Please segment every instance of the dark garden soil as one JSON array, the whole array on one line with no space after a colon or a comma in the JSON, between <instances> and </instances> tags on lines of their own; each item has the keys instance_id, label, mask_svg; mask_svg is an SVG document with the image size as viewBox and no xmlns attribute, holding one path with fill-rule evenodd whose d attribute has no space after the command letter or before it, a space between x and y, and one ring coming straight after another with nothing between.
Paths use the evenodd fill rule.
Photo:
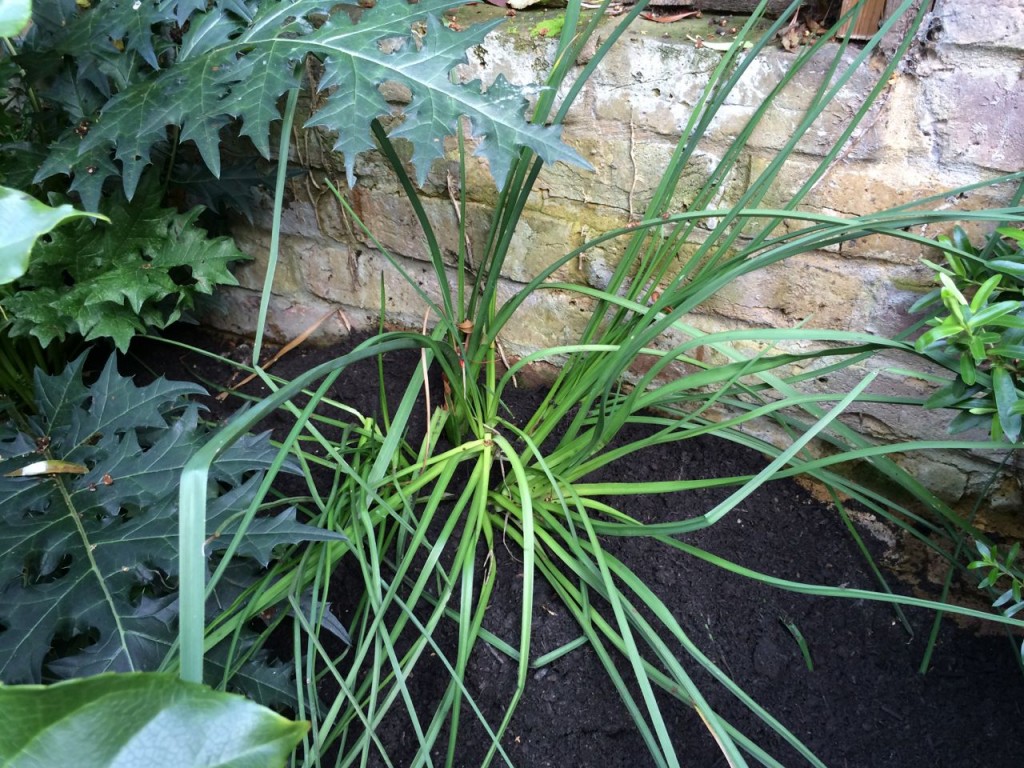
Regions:
<instances>
[{"instance_id":1,"label":"dark garden soil","mask_svg":"<svg viewBox=\"0 0 1024 768\"><path fill-rule=\"evenodd\" d=\"M899 623L892 608L882 603L814 598L763 587L646 539L606 541L607 547L655 589L699 648L799 737L828 765L840 768L972 768L1021 768L1024 764L1024 679L1014 658L1014 645L1005 635L984 634L945 620L928 674L917 673L933 618L929 611L907 609L913 636ZM654 764L595 653L583 647L532 673L503 745L514 764L523 768L590 766L642 768ZM713 528L685 537L687 541L740 564L771 575L823 584L874 588L874 582L837 512L792 482L777 481L762 488ZM723 440L702 439L634 454L605 473L605 478L648 480L749 474L764 466L764 457ZM465 684L491 723L498 723L516 684L516 663L486 647L476 649ZM727 765L698 716L690 709L662 695L666 720L683 766L698 768ZM515 646L518 635L521 566L514 553L498 545L498 580L485 626ZM719 712L765 747L786 767L807 764L692 663L686 667ZM154 342L137 347L127 365L138 370L139 360L170 377L225 383L228 371L202 358ZM538 656L577 638L581 631L541 581L535 599L533 653ZM643 521L656 522L700 515L730 491L632 498L620 506ZM367 364L342 376L332 393L369 416L377 412L376 367ZM448 678L441 664L424 660L407 684L429 713ZM395 717L377 732L396 766L407 765L414 750L412 728ZM477 767L487 747L481 731L467 715L461 726L457 765ZM341 351L334 349L295 349L273 371L288 378ZM398 393L418 356L389 357L386 371ZM355 585L340 572L333 585L335 606L352 604ZM528 416L537 394L520 389L509 404L520 418ZM809 670L799 647L783 622L792 622L807 641L814 666ZM228 350L230 342L189 332L191 342ZM882 556L884 546L863 531ZM440 634L442 645L453 640L450 632ZM894 589L910 592L896 580Z\"/></svg>"}]
</instances>

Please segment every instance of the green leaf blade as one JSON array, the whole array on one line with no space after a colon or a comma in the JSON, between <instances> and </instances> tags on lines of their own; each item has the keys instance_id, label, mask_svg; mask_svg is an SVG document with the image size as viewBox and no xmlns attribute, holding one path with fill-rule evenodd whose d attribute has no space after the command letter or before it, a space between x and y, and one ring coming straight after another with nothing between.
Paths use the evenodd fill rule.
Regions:
<instances>
[{"instance_id":1,"label":"green leaf blade","mask_svg":"<svg viewBox=\"0 0 1024 768\"><path fill-rule=\"evenodd\" d=\"M1013 377L1005 366L997 366L992 369L993 392L997 406L999 423L1008 440L1016 443L1020 438L1022 423L1022 416L1015 411L1014 407L1020 399Z\"/></svg>"},{"instance_id":2,"label":"green leaf blade","mask_svg":"<svg viewBox=\"0 0 1024 768\"><path fill-rule=\"evenodd\" d=\"M299 60L295 56L295 46L287 41L270 41L259 49L239 60L235 66L238 80L232 86L232 96L237 104L245 105L244 109L233 110L233 114L242 119L241 135L249 137L263 157L270 158L269 136L272 123L281 117L274 94L283 94L299 86Z\"/></svg>"}]
</instances>

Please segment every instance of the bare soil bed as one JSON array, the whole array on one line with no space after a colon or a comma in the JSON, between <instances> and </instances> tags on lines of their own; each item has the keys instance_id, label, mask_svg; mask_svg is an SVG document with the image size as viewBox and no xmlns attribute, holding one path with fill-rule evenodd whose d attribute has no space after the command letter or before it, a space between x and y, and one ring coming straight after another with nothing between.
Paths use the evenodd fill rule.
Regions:
<instances>
[{"instance_id":1,"label":"bare soil bed","mask_svg":"<svg viewBox=\"0 0 1024 768\"><path fill-rule=\"evenodd\" d=\"M931 612L908 609L913 636L899 623L891 606L876 602L825 600L771 589L730 574L646 539L609 541L608 547L658 592L696 644L829 765L838 768L935 768L943 766L1018 768L1024 764L1024 679L1006 635L982 635L945 620L929 672L917 673L932 622ZM533 673L502 746L520 768L551 766L643 767L654 764L594 652L584 647ZM713 528L688 536L686 540L725 558L770 575L816 583L874 588L874 581L836 511L790 481L768 484ZM610 468L605 478L668 479L755 473L765 465L763 456L721 439L700 439L634 454ZM475 651L466 685L492 724L499 721L516 683L516 663L484 646ZM224 383L230 374L223 366L157 343L136 343L123 369L158 371L169 378ZM680 702L661 697L682 765L697 768L727 765L698 716ZM498 582L485 626L513 643L518 633L521 567L514 552L498 546ZM692 663L689 670L721 713L769 750L786 767L806 763ZM578 638L580 630L542 582L535 597L534 652L539 655ZM642 520L652 522L699 514L729 494L727 490L629 499L623 507ZM377 410L376 367L368 364L341 376L332 395L372 416ZM441 664L423 662L408 684L427 712L438 701L448 676ZM336 347L299 349L288 354L272 370L288 378L344 351L348 344ZM396 767L414 751L411 728L396 716L378 731ZM466 716L459 733L458 766L479 766L486 747L481 729ZM387 360L388 376L397 393L418 357L414 355ZM332 597L341 610L354 602L354 584L341 568L335 579ZM520 390L509 400L514 413L526 419L538 393ZM234 343L188 330L189 342L224 352ZM784 622L792 622L806 639L814 666L811 670ZM441 644L454 640L452 632L441 633ZM894 589L909 590L889 575Z\"/></svg>"}]
</instances>

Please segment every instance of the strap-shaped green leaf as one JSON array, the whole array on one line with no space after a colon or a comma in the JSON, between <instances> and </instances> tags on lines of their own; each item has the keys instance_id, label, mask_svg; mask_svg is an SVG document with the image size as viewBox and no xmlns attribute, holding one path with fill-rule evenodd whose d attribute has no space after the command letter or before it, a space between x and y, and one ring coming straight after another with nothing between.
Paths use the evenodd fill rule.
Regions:
<instances>
[{"instance_id":1,"label":"strap-shaped green leaf","mask_svg":"<svg viewBox=\"0 0 1024 768\"><path fill-rule=\"evenodd\" d=\"M1014 407L1020 399L1019 394L1012 376L1005 366L995 366L992 370L993 393L998 410L998 418L1000 427L1008 440L1016 443L1020 438L1022 423L1022 416L1015 411Z\"/></svg>"}]
</instances>

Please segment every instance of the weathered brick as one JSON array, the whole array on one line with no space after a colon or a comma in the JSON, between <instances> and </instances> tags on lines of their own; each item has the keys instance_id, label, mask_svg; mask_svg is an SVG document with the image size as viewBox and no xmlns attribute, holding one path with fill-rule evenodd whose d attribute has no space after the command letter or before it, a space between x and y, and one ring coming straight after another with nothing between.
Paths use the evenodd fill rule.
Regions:
<instances>
[{"instance_id":1,"label":"weathered brick","mask_svg":"<svg viewBox=\"0 0 1024 768\"><path fill-rule=\"evenodd\" d=\"M252 257L251 261L241 263L234 269L234 273L242 287L257 291L263 289L269 263L268 232L248 226L236 226L232 233L236 243L241 250ZM297 248L303 248L308 241L300 237L289 242L285 240L279 249L279 257L274 277L273 290L281 294L302 293L301 280L295 270L295 259L289 244Z\"/></svg>"},{"instance_id":2,"label":"weathered brick","mask_svg":"<svg viewBox=\"0 0 1024 768\"><path fill-rule=\"evenodd\" d=\"M945 43L992 48L1024 49L1024 5L1018 0L975 0L969 3L958 0L940 0L935 4L934 15L940 27L933 26L932 36Z\"/></svg>"},{"instance_id":3,"label":"weathered brick","mask_svg":"<svg viewBox=\"0 0 1024 768\"><path fill-rule=\"evenodd\" d=\"M1021 63L1010 60L998 68L967 68L960 66L946 72L937 73L925 82L923 97L932 122L923 129L934 131L937 138L939 162L946 165L968 162L983 168L1009 172L1020 170L1024 164L1024 80L1021 76Z\"/></svg>"},{"instance_id":4,"label":"weathered brick","mask_svg":"<svg viewBox=\"0 0 1024 768\"><path fill-rule=\"evenodd\" d=\"M440 298L437 280L431 268L425 263L399 258L399 262L414 283L415 287L403 277L397 268L376 250L312 244L298 254L300 269L309 291L319 298L346 306L379 313L381 284L383 279L388 319L412 327L420 326L427 304L417 290L422 290L433 302L438 302Z\"/></svg>"},{"instance_id":5,"label":"weathered brick","mask_svg":"<svg viewBox=\"0 0 1024 768\"><path fill-rule=\"evenodd\" d=\"M291 294L284 296L274 294L270 300L265 331L266 340L276 343L285 343L294 339L316 325L316 330L310 336L309 341L325 343L346 335L353 328L363 328L372 327L378 313L357 315L333 302L326 302L307 294ZM205 319L208 324L219 329L241 335L252 335L261 300L259 293L239 288L229 288L217 293L215 308Z\"/></svg>"},{"instance_id":6,"label":"weathered brick","mask_svg":"<svg viewBox=\"0 0 1024 768\"><path fill-rule=\"evenodd\" d=\"M865 293L864 279L859 271L826 256L808 254L797 256L745 275L725 285L703 305L702 310L761 326L788 327L810 318L810 327L845 329L858 329L863 323L865 311L862 300Z\"/></svg>"}]
</instances>

